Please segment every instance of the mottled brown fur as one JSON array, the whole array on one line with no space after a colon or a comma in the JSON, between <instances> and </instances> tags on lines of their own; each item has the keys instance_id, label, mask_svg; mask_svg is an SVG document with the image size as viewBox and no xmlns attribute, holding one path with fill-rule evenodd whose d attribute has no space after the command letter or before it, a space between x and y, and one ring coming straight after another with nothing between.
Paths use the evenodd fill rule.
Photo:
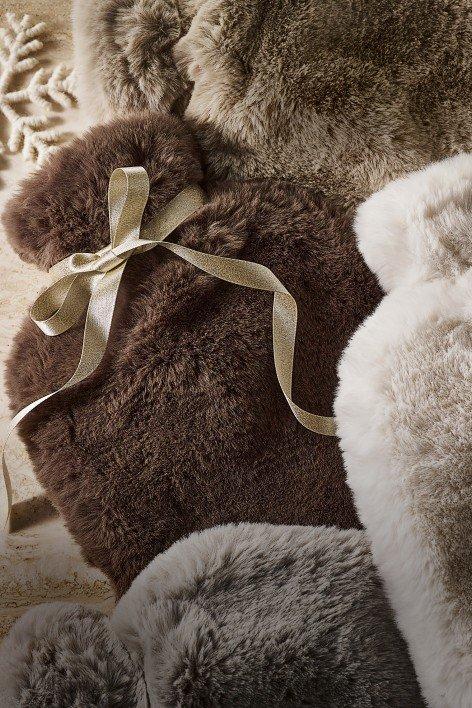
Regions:
<instances>
[{"instance_id":1,"label":"mottled brown fur","mask_svg":"<svg viewBox=\"0 0 472 708\"><path fill-rule=\"evenodd\" d=\"M124 113L144 107L181 112L190 99L185 116L193 121L211 174L219 178L285 178L318 188L344 206L356 204L392 179L441 158L472 147L472 6L470 0L250 0L76 0L75 30L76 52L83 108L94 117Z\"/></svg>"},{"instance_id":2,"label":"mottled brown fur","mask_svg":"<svg viewBox=\"0 0 472 708\"><path fill-rule=\"evenodd\" d=\"M106 361L89 380L32 414L20 427L39 477L89 561L109 575L120 593L157 554L189 532L235 521L320 525L358 526L336 439L314 435L296 422L282 395L274 372L271 335L271 295L232 286L204 275L182 261L156 250L133 258L127 266ZM208 204L172 235L172 240L214 253L257 261L271 267L299 302L300 316L294 392L297 403L320 414L331 415L336 383L336 363L351 334L381 298L380 289L357 250L348 218L309 190L286 183L251 182L207 185ZM106 195L109 176L116 166L144 165L151 177L151 195L145 220L187 184L203 180L197 149L185 126L173 118L149 117L97 128L52 158L39 173L29 178L5 211L4 222L13 245L23 258L46 268L74 251L97 250L109 241ZM29 321L18 334L6 377L14 411L60 385L71 375L80 353L81 327L55 338L47 338Z\"/></svg>"}]
</instances>

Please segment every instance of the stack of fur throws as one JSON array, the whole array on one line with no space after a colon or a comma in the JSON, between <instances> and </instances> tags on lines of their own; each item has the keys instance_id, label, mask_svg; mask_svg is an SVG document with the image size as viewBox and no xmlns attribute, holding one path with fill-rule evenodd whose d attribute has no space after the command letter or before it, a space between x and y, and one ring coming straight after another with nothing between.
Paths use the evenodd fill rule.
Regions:
<instances>
[{"instance_id":1,"label":"stack of fur throws","mask_svg":"<svg viewBox=\"0 0 472 708\"><path fill-rule=\"evenodd\" d=\"M209 254L256 262L271 269L297 301L300 313L292 391L297 405L336 420L337 438L310 432L296 421L282 393L274 369L270 293L229 284L158 248L128 259L104 360L90 377L35 409L19 425L38 477L89 562L109 576L119 601L111 618L79 605L55 604L34 608L18 622L0 650L0 704L9 708L169 707L472 708L472 154L472 16L471 0L75 0L76 59L82 104L95 127L59 152L23 184L2 217L12 245L22 258L46 270L75 252L99 253L111 240L106 194L114 168L142 166L149 173L150 193L142 222L145 226L186 186L200 185L205 202L170 234L168 241ZM76 368L83 336L83 320L66 332L48 338L29 320L19 330L7 375L13 413L64 384Z\"/></svg>"}]
</instances>

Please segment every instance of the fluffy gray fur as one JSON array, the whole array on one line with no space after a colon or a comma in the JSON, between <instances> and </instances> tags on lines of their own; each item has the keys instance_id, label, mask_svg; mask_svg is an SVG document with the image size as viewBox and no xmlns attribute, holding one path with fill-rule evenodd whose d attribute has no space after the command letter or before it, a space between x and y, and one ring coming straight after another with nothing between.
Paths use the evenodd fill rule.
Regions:
<instances>
[{"instance_id":1,"label":"fluffy gray fur","mask_svg":"<svg viewBox=\"0 0 472 708\"><path fill-rule=\"evenodd\" d=\"M54 617L54 606L33 611L15 628L0 656L0 688L23 700L7 706L58 707L135 706L142 666L152 708L217 707L285 707L317 706L321 708L421 708L423 704L405 644L396 627L373 565L364 533L330 528L283 527L244 524L217 528L190 536L156 558L140 575L118 605L111 621L115 639L106 620L85 610L60 605ZM130 657L140 657L135 667Z\"/></svg>"},{"instance_id":2,"label":"fluffy gray fur","mask_svg":"<svg viewBox=\"0 0 472 708\"><path fill-rule=\"evenodd\" d=\"M146 708L146 695L141 669L111 630L107 619L97 611L76 605L57 603L38 607L28 612L14 627L2 646L0 654L0 707L5 708Z\"/></svg>"},{"instance_id":3,"label":"fluffy gray fur","mask_svg":"<svg viewBox=\"0 0 472 708\"><path fill-rule=\"evenodd\" d=\"M444 156L472 148L472 14L469 0L335 0L292 2L285 0L94 0L75 0L75 22L76 54L83 104L94 118L145 108L182 111L185 105L207 155L210 172L217 177L281 177L316 186L345 205L355 204L394 178Z\"/></svg>"}]
</instances>

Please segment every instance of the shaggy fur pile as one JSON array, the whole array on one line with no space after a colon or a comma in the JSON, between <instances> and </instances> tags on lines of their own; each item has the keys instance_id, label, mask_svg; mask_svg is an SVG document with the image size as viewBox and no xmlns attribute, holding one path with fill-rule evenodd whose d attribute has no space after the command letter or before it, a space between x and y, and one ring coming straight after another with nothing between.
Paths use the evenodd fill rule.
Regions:
<instances>
[{"instance_id":1,"label":"shaggy fur pile","mask_svg":"<svg viewBox=\"0 0 472 708\"><path fill-rule=\"evenodd\" d=\"M61 605L38 608L21 620L0 652L0 695L8 697L7 708L33 708L111 705L141 708L146 683L150 706L162 708L217 706L223 708L256 706L260 708L314 706L333 708L421 708L423 704L406 647L396 627L371 559L364 533L324 528L279 527L247 524L213 529L181 541L151 563L120 602L110 622L89 610Z\"/></svg>"},{"instance_id":2,"label":"shaggy fur pile","mask_svg":"<svg viewBox=\"0 0 472 708\"><path fill-rule=\"evenodd\" d=\"M95 119L143 108L183 111L196 127L212 175L219 177L281 177L317 187L344 205L357 203L393 178L472 146L472 14L470 0L358 0L342 0L291 2L284 0L106 0L75 0L75 40L82 104Z\"/></svg>"},{"instance_id":3,"label":"shaggy fur pile","mask_svg":"<svg viewBox=\"0 0 472 708\"><path fill-rule=\"evenodd\" d=\"M145 684L137 657L133 657L110 628L108 620L97 611L74 604L55 603L47 605L41 605L28 612L14 627L0 649L0 705L4 708L92 708L100 706L109 706L115 708L147 708Z\"/></svg>"},{"instance_id":4,"label":"shaggy fur pile","mask_svg":"<svg viewBox=\"0 0 472 708\"><path fill-rule=\"evenodd\" d=\"M271 329L271 295L231 286L203 274L175 258L153 250L128 262L105 364L83 384L36 410L20 427L39 478L90 562L109 575L120 594L153 558L187 533L219 524L242 521L351 527L358 526L337 440L311 433L296 422L281 392L274 371ZM288 183L228 183L207 188L208 204L173 234L175 240L200 250L259 262L271 268L300 303L300 320L294 383L294 399L306 409L330 416L337 383L336 364L351 334L381 299L380 288L359 254L348 221L319 196ZM98 127L53 158L39 173L29 179L7 208L4 221L14 249L24 258L46 268L73 252L98 250L110 241L106 197L109 175L117 166L144 165L151 178L151 195L144 221L188 184L202 179L196 148L184 125L174 118L158 117L117 122L111 127ZM81 349L82 328L48 339L29 321L19 333L9 364L7 382L14 411L59 386L72 374Z\"/></svg>"},{"instance_id":5,"label":"shaggy fur pile","mask_svg":"<svg viewBox=\"0 0 472 708\"><path fill-rule=\"evenodd\" d=\"M461 155L394 183L365 202L356 218L360 247L369 265L374 269L389 294L354 337L343 357L336 411L348 476L360 515L372 540L374 558L379 568L401 628L407 639L424 694L432 708L469 708L472 704L472 488L471 484L472 452L472 155Z\"/></svg>"}]
</instances>

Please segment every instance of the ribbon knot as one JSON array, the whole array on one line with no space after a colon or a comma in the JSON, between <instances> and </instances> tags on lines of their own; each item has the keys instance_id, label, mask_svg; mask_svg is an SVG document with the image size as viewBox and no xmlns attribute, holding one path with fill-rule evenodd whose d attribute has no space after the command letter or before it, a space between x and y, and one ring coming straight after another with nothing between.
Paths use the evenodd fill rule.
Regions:
<instances>
[{"instance_id":1,"label":"ribbon knot","mask_svg":"<svg viewBox=\"0 0 472 708\"><path fill-rule=\"evenodd\" d=\"M323 435L334 436L337 430L333 418L320 416L303 410L292 399L292 381L297 322L297 306L295 300L271 270L261 264L204 253L163 240L189 217L204 205L204 194L198 186L189 186L172 199L142 230L142 219L149 195L149 179L144 167L118 168L111 176L108 195L110 230L110 243L95 253L75 253L52 267L50 272L55 281L35 302L30 313L31 318L47 336L58 336L77 324L87 307L81 356L75 372L61 388L27 405L12 419L7 438L16 426L32 411L47 400L79 383L88 377L97 369L105 353L122 276L130 256L161 246L208 274L230 283L274 293L273 318L273 340L275 368L279 383L289 405L297 420L308 429ZM12 510L12 487L3 449L2 460L6 494L4 521L7 526Z\"/></svg>"},{"instance_id":2,"label":"ribbon knot","mask_svg":"<svg viewBox=\"0 0 472 708\"><path fill-rule=\"evenodd\" d=\"M132 256L155 247L186 219L204 204L204 194L198 186L191 186L182 191L157 214L145 230L152 238L141 238L142 219L149 195L149 181L147 173L142 167L116 169L111 176L108 196L110 231L110 243L95 253L75 253L53 266L49 272L55 281L36 301L30 311L30 317L47 336L58 336L78 322L87 304L93 311L100 310L102 337L100 331L94 332L92 322L85 328L84 343L92 336L95 343L106 343L116 298L121 279L128 260ZM95 346L95 360L102 358L104 351L102 346Z\"/></svg>"},{"instance_id":3,"label":"ribbon knot","mask_svg":"<svg viewBox=\"0 0 472 708\"><path fill-rule=\"evenodd\" d=\"M106 273L123 264L124 259L116 253L110 244L96 253L77 253L69 257L67 266L71 273L80 274L78 273L97 272Z\"/></svg>"}]
</instances>

